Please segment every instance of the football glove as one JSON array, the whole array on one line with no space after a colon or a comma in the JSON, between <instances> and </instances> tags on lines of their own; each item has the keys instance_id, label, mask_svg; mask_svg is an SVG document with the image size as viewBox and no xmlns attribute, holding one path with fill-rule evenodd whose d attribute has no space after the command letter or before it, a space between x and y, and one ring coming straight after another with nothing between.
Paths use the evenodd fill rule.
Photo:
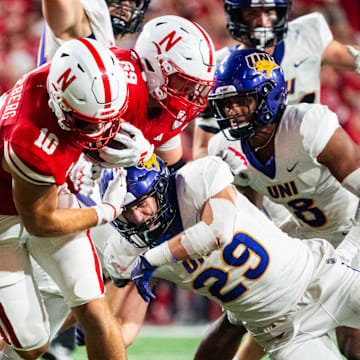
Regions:
<instances>
[{"instance_id":1,"label":"football glove","mask_svg":"<svg viewBox=\"0 0 360 360\"><path fill-rule=\"evenodd\" d=\"M106 146L100 149L99 150L99 156L105 161L106 167L127 167L134 166L149 160L154 150L154 145L149 143L147 139L143 136L142 131L129 123L121 123L120 131L116 135L113 140L113 141L123 145L125 149L117 149L110 146Z\"/></svg>"},{"instance_id":2,"label":"football glove","mask_svg":"<svg viewBox=\"0 0 360 360\"><path fill-rule=\"evenodd\" d=\"M74 194L81 194L88 197L92 194L95 183L96 178L93 169L93 164L87 161L82 154L79 159L75 164L71 170L67 177L67 184L70 191Z\"/></svg>"},{"instance_id":3,"label":"football glove","mask_svg":"<svg viewBox=\"0 0 360 360\"><path fill-rule=\"evenodd\" d=\"M234 176L239 175L247 170L247 161L245 157L237 150L230 146L229 146L220 151L220 156L229 166L231 171Z\"/></svg>"},{"instance_id":4,"label":"football glove","mask_svg":"<svg viewBox=\"0 0 360 360\"><path fill-rule=\"evenodd\" d=\"M152 292L149 287L149 282L151 279L156 268L156 266L152 266L145 257L145 256L140 254L131 273L131 280L135 283L138 292L145 302L149 302L151 298L155 299L156 296Z\"/></svg>"},{"instance_id":5,"label":"football glove","mask_svg":"<svg viewBox=\"0 0 360 360\"><path fill-rule=\"evenodd\" d=\"M93 207L96 211L98 216L98 221L97 225L101 225L112 221L121 214L123 205L127 191L126 180L126 176L127 172L123 169L116 169L113 171L114 179L110 181L102 200L102 203Z\"/></svg>"}]
</instances>

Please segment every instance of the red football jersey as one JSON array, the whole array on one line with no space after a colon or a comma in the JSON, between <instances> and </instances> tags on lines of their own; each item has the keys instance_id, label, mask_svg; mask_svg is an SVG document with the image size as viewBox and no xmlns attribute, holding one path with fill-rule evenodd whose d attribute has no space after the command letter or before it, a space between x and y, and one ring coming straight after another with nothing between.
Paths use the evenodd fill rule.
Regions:
<instances>
[{"instance_id":1,"label":"red football jersey","mask_svg":"<svg viewBox=\"0 0 360 360\"><path fill-rule=\"evenodd\" d=\"M60 128L56 118L48 104L49 97L46 87L46 81L49 71L49 63L22 77L8 93L4 103L0 110L0 149L7 163L14 172L28 182L39 185L54 184L59 185L65 183L66 176L69 170L78 159L83 150L73 138L70 132L65 131ZM13 215L17 214L12 198L11 175L1 167L0 172L0 214L7 215Z\"/></svg>"},{"instance_id":2,"label":"red football jersey","mask_svg":"<svg viewBox=\"0 0 360 360\"><path fill-rule=\"evenodd\" d=\"M129 106L123 117L126 121L131 123L142 131L146 139L157 148L181 132L191 119L183 121L174 119L166 110L161 108L159 114L151 119L148 118L148 113L147 109L149 98L147 87L143 78L140 61L135 52L131 50L125 50L118 48L110 48L118 59L127 75L129 86Z\"/></svg>"}]
</instances>

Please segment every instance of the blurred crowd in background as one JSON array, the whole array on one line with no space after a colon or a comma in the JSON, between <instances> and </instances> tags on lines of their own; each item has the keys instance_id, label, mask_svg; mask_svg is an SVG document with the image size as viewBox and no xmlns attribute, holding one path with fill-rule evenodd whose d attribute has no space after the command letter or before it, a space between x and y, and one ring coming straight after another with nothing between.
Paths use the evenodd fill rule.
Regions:
<instances>
[{"instance_id":1,"label":"blurred crowd in background","mask_svg":"<svg viewBox=\"0 0 360 360\"><path fill-rule=\"evenodd\" d=\"M41 0L0 0L0 95L12 86L20 76L36 67L38 46L43 24L41 9ZM157 300L150 305L147 321L158 324L169 324L175 321L181 322L208 321L214 320L220 313L219 307L206 299L178 289L166 282L159 282L156 290ZM321 78L322 83L321 96L321 103L326 105L338 115L341 123L356 143L360 144L360 77L352 73L342 73L329 67L323 67ZM171 14L182 16L195 21L204 27L212 38L217 49L234 43L226 28L226 18L223 6L223 0L151 0L150 7L146 14L145 21L160 15ZM346 44L360 44L360 0L293 0L291 19L315 11L319 11L324 15L330 26L335 39ZM191 160L192 132L192 126L189 126L183 134L184 160ZM124 48L131 48L136 40L136 35L121 40L117 45Z\"/></svg>"}]
</instances>

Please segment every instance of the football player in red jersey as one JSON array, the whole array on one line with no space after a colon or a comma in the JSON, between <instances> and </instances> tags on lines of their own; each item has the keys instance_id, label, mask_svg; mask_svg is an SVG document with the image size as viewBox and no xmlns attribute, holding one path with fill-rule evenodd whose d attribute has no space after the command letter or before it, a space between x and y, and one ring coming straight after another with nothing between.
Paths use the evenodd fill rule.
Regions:
<instances>
[{"instance_id":1,"label":"football player in red jersey","mask_svg":"<svg viewBox=\"0 0 360 360\"><path fill-rule=\"evenodd\" d=\"M128 104L128 89L124 73L113 53L94 40L81 39L68 42L59 49L52 63L37 69L24 76L1 98L0 115L0 142L3 155L0 171L0 191L2 200L0 206L0 310L1 336L24 359L36 359L48 348L49 328L48 317L33 279L29 253L55 281L61 289L69 306L84 328L88 342L88 354L91 359L125 359L126 355L121 334L103 298L103 283L101 270L88 230L91 227L111 221L119 214L126 191L125 172L120 170L114 177L111 188L102 204L86 209L73 209L75 197L67 192L64 184L68 173L79 157L84 148L97 148L103 146L114 137L120 126L120 119Z\"/></svg>"},{"instance_id":2,"label":"football player in red jersey","mask_svg":"<svg viewBox=\"0 0 360 360\"><path fill-rule=\"evenodd\" d=\"M129 124L121 124L123 130L136 132L132 124L141 129L162 155L168 155L167 159L172 163L177 162L181 157L182 152L179 137L180 131L205 107L207 95L214 84L214 65L213 60L214 48L211 40L204 30L198 25L188 20L174 16L164 16L155 19L148 23L141 34L134 50L125 50L117 48L111 48L112 52L116 55L126 76L128 85L128 106L121 116ZM96 151L105 160L98 163L103 166L121 166L140 159L132 154L140 154L141 147L137 147L136 142L132 138L124 136L122 132L114 138L119 142L123 141L127 148L119 151L107 145ZM143 320L143 314L140 307L143 303L141 299L136 314L124 311L117 316L122 320L122 324L129 323L130 331L123 329L127 344L131 343L138 331L137 324ZM117 306L118 310L125 309L129 302L129 293L127 297L125 304L119 301L124 307ZM134 316L138 314L141 319L134 321ZM166 149L161 148L164 143ZM170 138L175 137L175 142ZM135 289L134 294L138 297Z\"/></svg>"},{"instance_id":3,"label":"football player in red jersey","mask_svg":"<svg viewBox=\"0 0 360 360\"><path fill-rule=\"evenodd\" d=\"M214 85L214 74L215 70L214 47L211 39L204 29L197 24L184 18L176 16L160 16L146 23L136 42L134 50L124 50L117 48L112 48L127 75L129 86L130 98L134 98L137 105L131 103L122 118L142 131L146 139L155 146L156 152L170 167L175 168L182 164L182 148L180 138L180 132L205 109L208 95ZM111 167L120 166L132 166L128 150L118 151L105 147L101 151L101 156ZM147 107L147 111L142 111L143 107ZM121 135L117 136L121 143Z\"/></svg>"}]
</instances>

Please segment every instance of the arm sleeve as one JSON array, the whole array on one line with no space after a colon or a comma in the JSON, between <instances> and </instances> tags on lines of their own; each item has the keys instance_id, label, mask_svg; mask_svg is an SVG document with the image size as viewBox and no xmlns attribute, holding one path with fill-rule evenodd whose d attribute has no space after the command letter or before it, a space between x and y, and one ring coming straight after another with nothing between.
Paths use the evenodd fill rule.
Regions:
<instances>
[{"instance_id":1,"label":"arm sleeve","mask_svg":"<svg viewBox=\"0 0 360 360\"><path fill-rule=\"evenodd\" d=\"M176 185L178 198L182 199L181 205L185 210L187 207L192 208L194 203L196 209L200 210L206 201L213 196L227 187L233 182L234 178L227 164L218 157L212 156L207 156L188 164L177 172L176 181Z\"/></svg>"},{"instance_id":2,"label":"arm sleeve","mask_svg":"<svg viewBox=\"0 0 360 360\"><path fill-rule=\"evenodd\" d=\"M161 151L165 151L174 149L180 145L181 145L181 136L182 135L178 134L167 141L163 144L158 147L157 150Z\"/></svg>"}]
</instances>

